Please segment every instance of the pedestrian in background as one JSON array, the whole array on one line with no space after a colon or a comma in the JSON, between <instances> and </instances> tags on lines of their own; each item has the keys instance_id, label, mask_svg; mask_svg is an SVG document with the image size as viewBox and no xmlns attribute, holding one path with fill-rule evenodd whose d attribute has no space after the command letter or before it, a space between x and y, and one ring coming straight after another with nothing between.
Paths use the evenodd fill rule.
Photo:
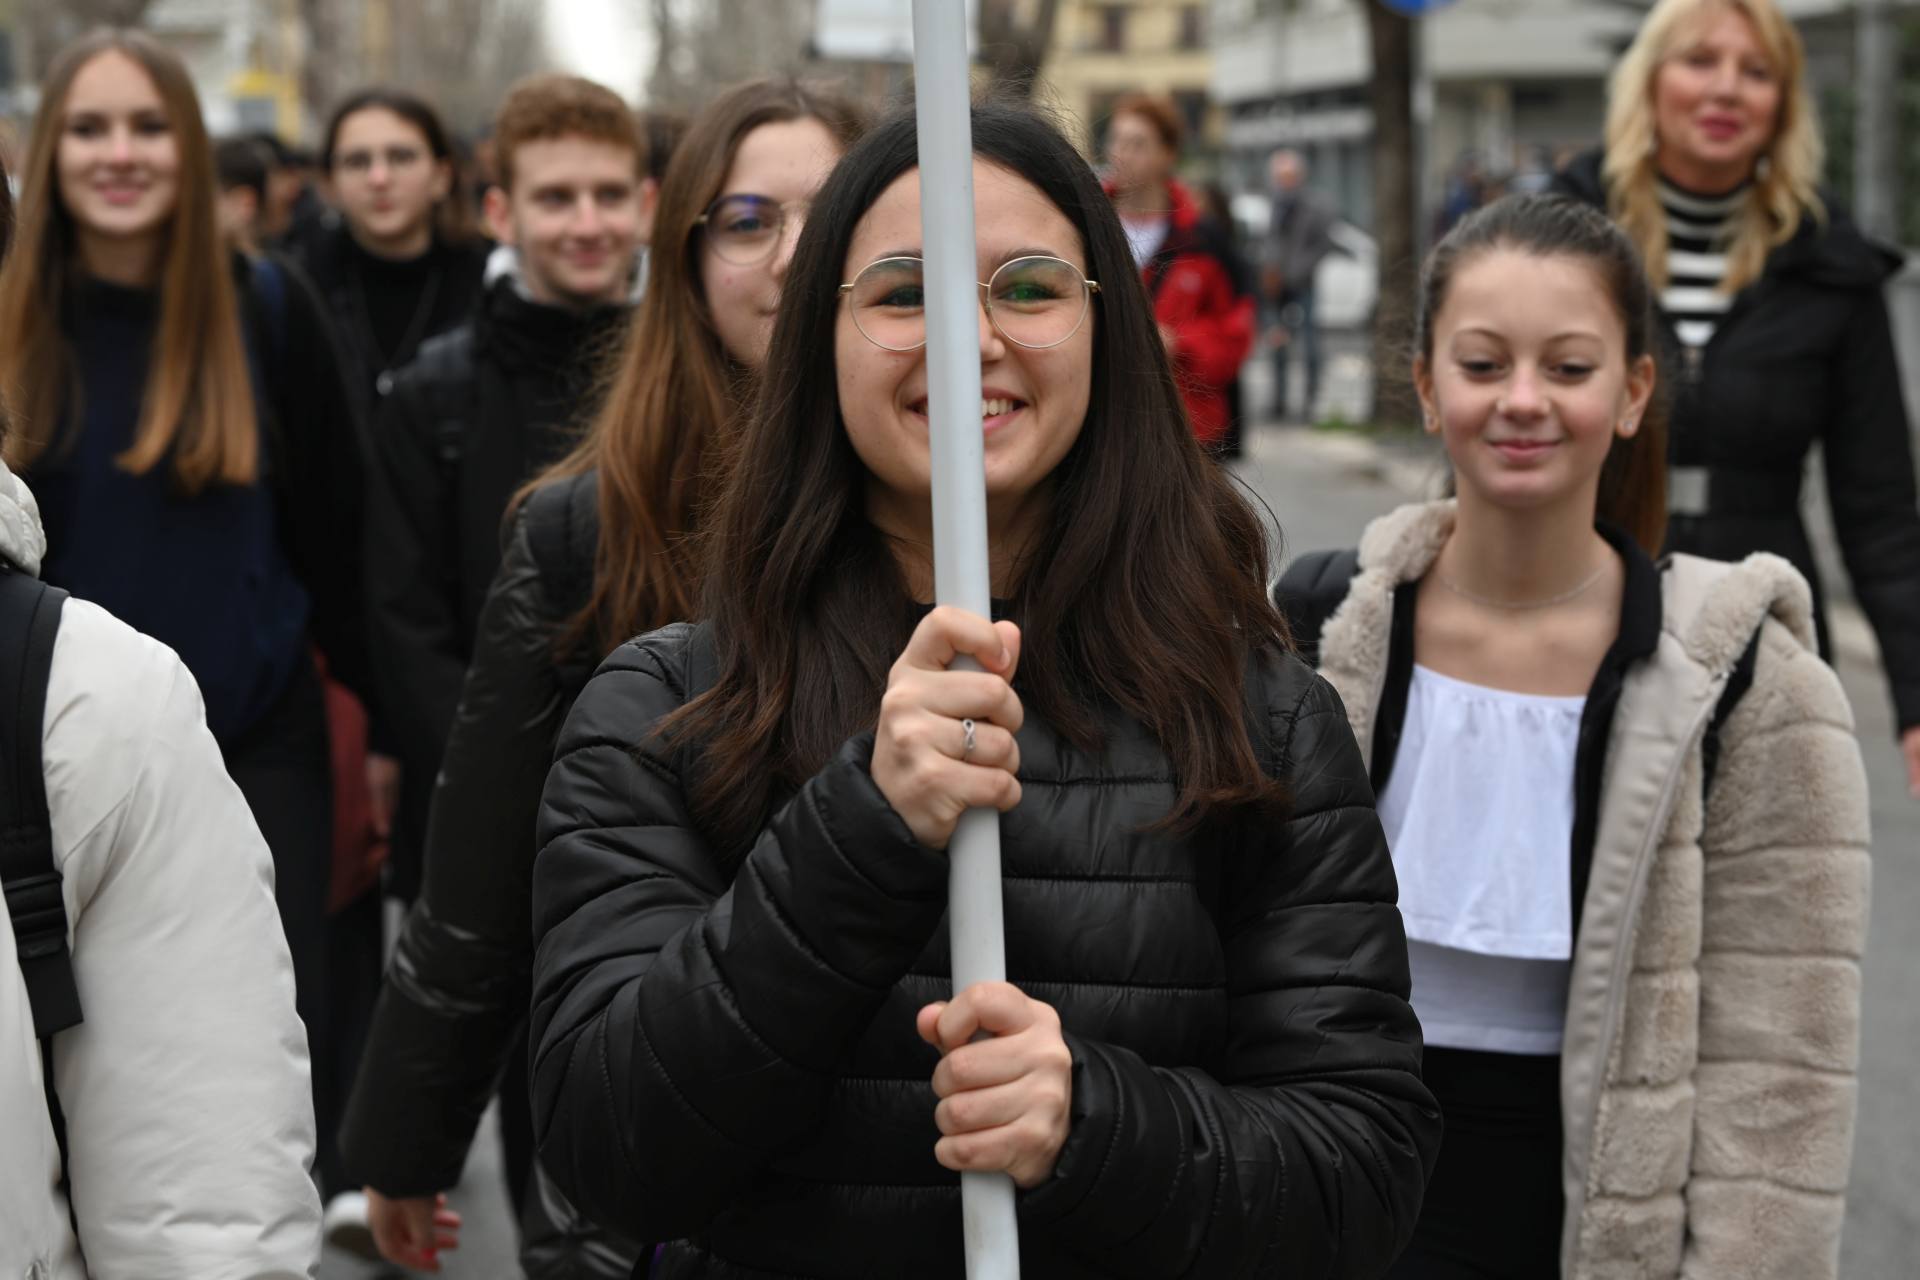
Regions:
<instances>
[{"instance_id":1,"label":"pedestrian in background","mask_svg":"<svg viewBox=\"0 0 1920 1280\"><path fill-rule=\"evenodd\" d=\"M1389 1274L1394 1280L1611 1275L1806 1280L1836 1277L1851 1151L1869 879L1866 779L1844 691L1817 654L1807 584L1783 559L1760 553L1732 566L1681 555L1661 560L1666 423L1656 395L1652 293L1631 242L1599 212L1559 197L1512 197L1466 217L1429 257L1420 300L1414 377L1428 429L1446 445L1458 501L1406 506L1372 523L1355 553L1302 557L1276 589L1299 639L1340 694L1369 765L1397 874L1412 966L1412 1002L1425 1036L1424 1074L1446 1117L1446 1137L1411 1248Z\"/></svg>"},{"instance_id":2,"label":"pedestrian in background","mask_svg":"<svg viewBox=\"0 0 1920 1280\"><path fill-rule=\"evenodd\" d=\"M298 258L301 246L320 231L328 216L328 208L318 189L322 179L316 156L310 149L288 145L269 129L248 135L270 151L271 157L259 229L262 241Z\"/></svg>"},{"instance_id":3,"label":"pedestrian in background","mask_svg":"<svg viewBox=\"0 0 1920 1280\"><path fill-rule=\"evenodd\" d=\"M846 99L788 81L756 81L726 92L695 119L659 190L649 283L587 436L531 489L518 510L499 572L486 599L434 796L423 889L399 941L342 1139L350 1160L368 1179L372 1225L385 1257L420 1267L436 1247L437 1194L457 1183L480 1113L504 1071L523 1092L535 819L556 736L573 699L603 656L630 636L693 614L699 585L697 534L739 416L762 366L793 243L820 182L865 126L864 112ZM553 1188L536 1178L523 1217L523 1261L529 1276L627 1276L641 1247L582 1221ZM525 148L513 148L510 103L497 134L519 192Z\"/></svg>"},{"instance_id":4,"label":"pedestrian in background","mask_svg":"<svg viewBox=\"0 0 1920 1280\"><path fill-rule=\"evenodd\" d=\"M272 154L253 137L227 138L215 144L213 151L217 185L216 215L223 242L231 249L254 257L262 250L261 219L266 203Z\"/></svg>"},{"instance_id":5,"label":"pedestrian in background","mask_svg":"<svg viewBox=\"0 0 1920 1280\"><path fill-rule=\"evenodd\" d=\"M1275 387L1272 409L1274 417L1287 418L1289 410L1290 368L1296 347L1302 356L1306 384L1299 417L1312 420L1318 399L1321 369L1320 337L1316 309L1315 277L1321 263L1335 246L1331 234L1335 214L1322 196L1307 186L1307 163L1296 150L1276 149L1269 160L1273 199L1269 230L1262 249L1263 291L1275 317L1267 339L1272 349Z\"/></svg>"},{"instance_id":6,"label":"pedestrian in background","mask_svg":"<svg viewBox=\"0 0 1920 1280\"><path fill-rule=\"evenodd\" d=\"M1137 268L1152 300L1156 322L1172 364L1193 433L1205 445L1218 449L1228 433L1227 387L1236 379L1252 345L1255 309L1245 270L1232 249L1227 229L1202 216L1196 199L1174 176L1185 128L1176 106L1164 99L1132 94L1115 104L1108 128L1106 148L1111 167L1105 188L1121 218Z\"/></svg>"},{"instance_id":7,"label":"pedestrian in background","mask_svg":"<svg viewBox=\"0 0 1920 1280\"><path fill-rule=\"evenodd\" d=\"M335 108L324 131L321 164L337 211L324 230L299 246L301 262L325 296L351 362L365 422L373 420L372 404L390 387L394 373L413 359L424 341L467 320L479 295L487 248L473 229L471 213L461 189L452 139L438 112L424 99L395 88L367 88L350 95Z\"/></svg>"},{"instance_id":8,"label":"pedestrian in background","mask_svg":"<svg viewBox=\"0 0 1920 1280\"><path fill-rule=\"evenodd\" d=\"M1798 33L1772 0L1662 0L1648 16L1611 78L1605 149L1579 157L1562 176L1558 188L1609 211L1638 245L1658 292L1662 328L1677 380L1670 452L1670 548L1723 560L1766 549L1788 558L1812 585L1822 654L1832 653L1821 581L1799 505L1808 453L1819 443L1832 515L1847 573L1880 643L1913 795L1920 798L1920 510L1916 506L1915 460L1884 290L1904 256L1866 238L1819 183L1823 148Z\"/></svg>"},{"instance_id":9,"label":"pedestrian in background","mask_svg":"<svg viewBox=\"0 0 1920 1280\"><path fill-rule=\"evenodd\" d=\"M4 456L35 488L47 533L43 577L174 649L200 686L208 725L273 854L275 889L310 1043L324 1045L325 919L332 856L328 740L310 643L348 685L365 687L360 545L361 463L349 396L321 305L295 271L230 252L219 241L211 150L188 73L176 54L142 33L103 30L68 46L50 68L24 167L19 241L0 275L0 377L16 419Z\"/></svg>"},{"instance_id":10,"label":"pedestrian in background","mask_svg":"<svg viewBox=\"0 0 1920 1280\"><path fill-rule=\"evenodd\" d=\"M420 355L398 373L372 433L368 510L368 574L373 673L385 722L399 747L408 808L426 812L456 708L486 593L500 564L503 517L514 491L577 444L601 361L614 353L630 312L642 214L643 140L631 109L611 90L577 77L548 74L523 81L508 92L492 133L499 180L486 196L498 267L473 320L425 342ZM508 1185L515 1208L522 1206L531 1157L523 1051L511 1056L501 1090ZM354 1182L394 1186L387 1169L374 1162L354 1172ZM375 1151L388 1149L389 1121L378 1124Z\"/></svg>"},{"instance_id":11,"label":"pedestrian in background","mask_svg":"<svg viewBox=\"0 0 1920 1280\"><path fill-rule=\"evenodd\" d=\"M1232 252L1231 261L1240 274L1234 285L1240 291L1251 295L1256 288L1248 264L1251 260L1232 212L1231 199L1223 185L1216 181L1203 184L1195 193L1202 215L1224 231ZM1245 410L1243 376L1237 373L1223 390L1227 425L1216 455L1224 459L1233 459L1242 456L1244 443Z\"/></svg>"},{"instance_id":12,"label":"pedestrian in background","mask_svg":"<svg viewBox=\"0 0 1920 1280\"><path fill-rule=\"evenodd\" d=\"M335 208L324 223L290 244L324 297L347 364L355 411L335 428L366 430L377 419L379 402L425 340L468 320L479 296L486 249L473 230L450 134L431 103L396 88L366 88L349 95L333 110L323 134L321 164ZM334 1137L359 1057L381 977L381 871L348 884L329 924L332 982L326 1036L316 1053L315 1074L320 1108L322 1181L329 1200L328 1235L348 1243L364 1234L354 1183L339 1169ZM426 818L427 779L408 785L400 761L401 741L376 700L365 705L370 747L360 768L375 838L385 841L384 889L405 899L417 884ZM360 717L336 697L331 726L337 735L348 738Z\"/></svg>"},{"instance_id":13,"label":"pedestrian in background","mask_svg":"<svg viewBox=\"0 0 1920 1280\"><path fill-rule=\"evenodd\" d=\"M638 114L639 125L645 145L647 170L642 189L642 211L639 235L641 250L638 272L638 287L644 291L661 187L670 163L689 127L688 118L679 112L657 107Z\"/></svg>"},{"instance_id":14,"label":"pedestrian in background","mask_svg":"<svg viewBox=\"0 0 1920 1280\"><path fill-rule=\"evenodd\" d=\"M1027 110L980 105L973 113L981 393L996 621L927 605L933 592L920 184L914 116L896 116L849 151L817 198L786 283L763 383L717 504L699 626L671 626L619 647L587 685L563 729L543 800L535 877L534 1106L545 1166L597 1218L665 1246L655 1276L962 1276L959 1170L1008 1172L1020 1187L1022 1266L1032 1276L1377 1276L1406 1239L1440 1124L1421 1082L1392 877L1353 741L1327 688L1288 653L1264 588L1265 536L1254 512L1192 440L1122 226L1071 143ZM1001 809L1009 982L951 991L945 933L948 837L967 806ZM984 670L944 670L964 652Z\"/></svg>"}]
</instances>

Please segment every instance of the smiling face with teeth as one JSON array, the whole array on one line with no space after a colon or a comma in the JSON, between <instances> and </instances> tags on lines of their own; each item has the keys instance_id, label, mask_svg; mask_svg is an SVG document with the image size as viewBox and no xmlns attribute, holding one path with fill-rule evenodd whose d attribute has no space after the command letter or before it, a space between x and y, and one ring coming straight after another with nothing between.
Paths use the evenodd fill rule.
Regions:
<instances>
[{"instance_id":1,"label":"smiling face with teeth","mask_svg":"<svg viewBox=\"0 0 1920 1280\"><path fill-rule=\"evenodd\" d=\"M1008 342L991 324L983 307L977 310L981 365L981 406L990 532L996 548L1021 547L1044 519L1054 471L1079 437L1089 406L1098 302L1077 331L1059 346L1036 350ZM836 378L841 416L850 441L869 473L867 511L878 527L911 541L925 541L930 524L930 468L927 371L924 348L901 352L886 350L865 338L844 303L839 309L835 333ZM1006 168L976 158L973 168L978 280L986 281L1007 260L1038 255L1061 258L1086 275L1087 253L1074 224L1037 187ZM883 192L854 229L842 278L849 280L877 259L921 254L919 171L910 169Z\"/></svg>"}]
</instances>

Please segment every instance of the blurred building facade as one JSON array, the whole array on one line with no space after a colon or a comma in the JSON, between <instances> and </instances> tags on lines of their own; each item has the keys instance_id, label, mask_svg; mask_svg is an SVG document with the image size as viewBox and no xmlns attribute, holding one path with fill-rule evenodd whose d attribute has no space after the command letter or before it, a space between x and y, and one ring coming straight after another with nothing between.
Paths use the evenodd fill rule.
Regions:
<instances>
[{"instance_id":1,"label":"blurred building facade","mask_svg":"<svg viewBox=\"0 0 1920 1280\"><path fill-rule=\"evenodd\" d=\"M1184 116L1188 130L1188 167L1210 172L1223 139L1224 116L1212 93L1214 56L1209 36L1210 10L1205 0L1133 0L1123 3L1094 0L1062 0L1050 52L1041 68L1035 96L1064 112L1080 129L1079 141L1090 155L1098 155L1106 122L1114 102L1132 92L1170 98Z\"/></svg>"},{"instance_id":2,"label":"blurred building facade","mask_svg":"<svg viewBox=\"0 0 1920 1280\"><path fill-rule=\"evenodd\" d=\"M1416 113L1426 121L1420 178L1424 223L1439 214L1450 182L1471 168L1496 181L1530 182L1568 152L1598 143L1603 125L1607 76L1650 5L1643 0L1452 0L1416 22ZM1356 225L1372 224L1371 119L1366 90L1371 71L1365 5L1378 0L1211 0L1212 94L1224 113L1223 168L1231 190L1265 189L1267 156L1276 146L1295 146L1308 157L1314 181ZM1831 174L1844 197L1851 187L1850 136L1844 125L1853 73L1853 0L1780 0L1800 28L1808 48L1812 86L1828 125Z\"/></svg>"},{"instance_id":3,"label":"blurred building facade","mask_svg":"<svg viewBox=\"0 0 1920 1280\"><path fill-rule=\"evenodd\" d=\"M1639 15L1623 4L1581 0L1459 0L1416 22L1416 62L1424 72L1416 86L1416 114L1428 119L1422 180L1429 208L1436 206L1446 171L1468 153L1501 174L1597 139L1604 112L1605 76L1637 25ZM1229 182L1237 188L1264 188L1268 153L1280 146L1296 147L1307 156L1315 185L1330 195L1348 218L1364 227L1372 225L1372 116L1367 104L1370 58L1364 0L1213 0L1213 90L1226 115L1224 139Z\"/></svg>"}]
</instances>

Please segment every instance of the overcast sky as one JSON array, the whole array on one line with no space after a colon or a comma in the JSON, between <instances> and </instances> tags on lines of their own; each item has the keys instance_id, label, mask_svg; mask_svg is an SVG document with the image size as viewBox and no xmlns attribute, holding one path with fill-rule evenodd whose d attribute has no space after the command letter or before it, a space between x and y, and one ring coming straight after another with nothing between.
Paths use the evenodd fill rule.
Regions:
<instances>
[{"instance_id":1,"label":"overcast sky","mask_svg":"<svg viewBox=\"0 0 1920 1280\"><path fill-rule=\"evenodd\" d=\"M637 101L645 77L651 66L651 41L643 20L648 7L643 0L545 0L548 37L555 58L561 66L607 85L629 99Z\"/></svg>"}]
</instances>

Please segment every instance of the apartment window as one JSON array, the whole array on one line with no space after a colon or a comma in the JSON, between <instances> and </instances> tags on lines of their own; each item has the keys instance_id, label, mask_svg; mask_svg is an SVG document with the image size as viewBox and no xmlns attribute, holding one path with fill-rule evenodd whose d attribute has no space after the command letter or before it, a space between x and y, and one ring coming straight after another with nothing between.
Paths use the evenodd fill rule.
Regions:
<instances>
[{"instance_id":1,"label":"apartment window","mask_svg":"<svg viewBox=\"0 0 1920 1280\"><path fill-rule=\"evenodd\" d=\"M1201 5L1190 4L1183 7L1180 12L1179 48L1183 50L1197 50L1203 48L1205 43L1204 16L1204 9Z\"/></svg>"},{"instance_id":2,"label":"apartment window","mask_svg":"<svg viewBox=\"0 0 1920 1280\"><path fill-rule=\"evenodd\" d=\"M1099 50L1107 52L1123 52L1126 47L1126 31L1128 12L1126 5L1110 4L1102 7L1100 13Z\"/></svg>"}]
</instances>

